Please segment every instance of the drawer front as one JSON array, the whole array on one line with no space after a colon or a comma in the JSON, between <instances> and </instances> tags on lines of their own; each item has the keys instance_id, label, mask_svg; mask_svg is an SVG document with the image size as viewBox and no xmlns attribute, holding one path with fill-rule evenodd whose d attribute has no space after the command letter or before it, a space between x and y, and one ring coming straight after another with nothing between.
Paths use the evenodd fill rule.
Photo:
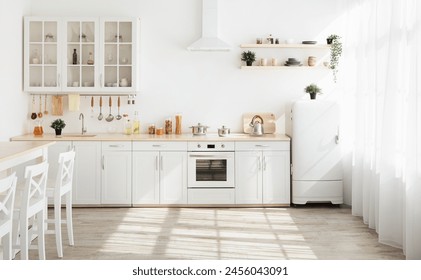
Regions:
<instances>
[{"instance_id":1,"label":"drawer front","mask_svg":"<svg viewBox=\"0 0 421 280\"><path fill-rule=\"evenodd\" d=\"M235 146L235 150L238 151L246 151L267 150L279 150L286 151L290 150L290 142L288 141L274 141L256 142L258 141L245 142L241 141L243 142L236 142Z\"/></svg>"},{"instance_id":2,"label":"drawer front","mask_svg":"<svg viewBox=\"0 0 421 280\"><path fill-rule=\"evenodd\" d=\"M235 204L235 191L232 187L231 189L188 189L188 204Z\"/></svg>"},{"instance_id":3,"label":"drawer front","mask_svg":"<svg viewBox=\"0 0 421 280\"><path fill-rule=\"evenodd\" d=\"M102 144L102 150L105 151L131 151L132 147L132 143L130 141L124 142L116 142L112 141L108 142L109 141L103 141Z\"/></svg>"},{"instance_id":4,"label":"drawer front","mask_svg":"<svg viewBox=\"0 0 421 280\"><path fill-rule=\"evenodd\" d=\"M142 141L140 142L133 142L133 151L187 151L187 142L171 142L163 141L159 142L147 141Z\"/></svg>"}]
</instances>

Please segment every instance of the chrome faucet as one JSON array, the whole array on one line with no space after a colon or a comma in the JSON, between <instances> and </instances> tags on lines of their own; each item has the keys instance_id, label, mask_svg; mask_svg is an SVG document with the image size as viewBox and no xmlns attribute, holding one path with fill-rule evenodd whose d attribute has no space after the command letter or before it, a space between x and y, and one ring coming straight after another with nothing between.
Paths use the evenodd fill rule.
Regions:
<instances>
[{"instance_id":1,"label":"chrome faucet","mask_svg":"<svg viewBox=\"0 0 421 280\"><path fill-rule=\"evenodd\" d=\"M83 113L80 113L79 118L79 120L82 120L82 135L87 132L87 130L84 124L84 117Z\"/></svg>"}]
</instances>

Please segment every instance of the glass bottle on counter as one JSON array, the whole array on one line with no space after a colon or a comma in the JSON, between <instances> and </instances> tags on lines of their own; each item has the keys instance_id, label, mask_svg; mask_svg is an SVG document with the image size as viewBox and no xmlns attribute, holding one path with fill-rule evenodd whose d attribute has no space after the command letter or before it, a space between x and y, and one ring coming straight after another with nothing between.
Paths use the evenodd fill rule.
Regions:
<instances>
[{"instance_id":1,"label":"glass bottle on counter","mask_svg":"<svg viewBox=\"0 0 421 280\"><path fill-rule=\"evenodd\" d=\"M132 123L128 117L128 115L127 114L123 114L124 122L124 134L129 135L133 134L132 133Z\"/></svg>"},{"instance_id":2,"label":"glass bottle on counter","mask_svg":"<svg viewBox=\"0 0 421 280\"><path fill-rule=\"evenodd\" d=\"M133 123L133 134L139 134L140 132L140 123L138 115L138 113L136 110L135 113Z\"/></svg>"}]
</instances>

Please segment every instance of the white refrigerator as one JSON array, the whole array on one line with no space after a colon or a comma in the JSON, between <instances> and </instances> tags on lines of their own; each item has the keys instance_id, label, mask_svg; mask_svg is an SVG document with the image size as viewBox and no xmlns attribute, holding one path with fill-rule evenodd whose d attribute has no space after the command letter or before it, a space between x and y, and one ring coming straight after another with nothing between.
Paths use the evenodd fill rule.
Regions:
<instances>
[{"instance_id":1,"label":"white refrigerator","mask_svg":"<svg viewBox=\"0 0 421 280\"><path fill-rule=\"evenodd\" d=\"M305 204L308 202L330 202L333 204L343 204L343 176L341 158L339 127L340 112L338 104L332 101L318 100L299 100L292 104L289 117L287 117L287 133L291 137L292 165L292 204Z\"/></svg>"}]
</instances>

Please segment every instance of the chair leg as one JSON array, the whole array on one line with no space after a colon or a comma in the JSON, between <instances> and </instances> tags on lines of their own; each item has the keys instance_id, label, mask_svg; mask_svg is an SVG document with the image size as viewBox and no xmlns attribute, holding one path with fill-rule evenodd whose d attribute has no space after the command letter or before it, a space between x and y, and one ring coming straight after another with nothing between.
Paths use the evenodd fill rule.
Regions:
<instances>
[{"instance_id":1,"label":"chair leg","mask_svg":"<svg viewBox=\"0 0 421 280\"><path fill-rule=\"evenodd\" d=\"M41 211L37 214L37 218L36 216L38 231L37 229L38 237L38 246L39 258L40 260L44 260L46 259L45 252L45 226L44 211Z\"/></svg>"},{"instance_id":2,"label":"chair leg","mask_svg":"<svg viewBox=\"0 0 421 280\"><path fill-rule=\"evenodd\" d=\"M20 232L19 230L20 236L21 258L21 260L28 260L29 242L28 234L29 236L28 227L28 218L26 217L21 217L20 226Z\"/></svg>"},{"instance_id":3,"label":"chair leg","mask_svg":"<svg viewBox=\"0 0 421 280\"><path fill-rule=\"evenodd\" d=\"M55 231L56 243L58 258L63 258L62 240L61 223L61 199L58 199L58 201L55 201L54 206L54 213Z\"/></svg>"},{"instance_id":4,"label":"chair leg","mask_svg":"<svg viewBox=\"0 0 421 280\"><path fill-rule=\"evenodd\" d=\"M70 246L74 246L73 226L72 217L72 193L71 191L66 194L66 218L69 243Z\"/></svg>"},{"instance_id":5,"label":"chair leg","mask_svg":"<svg viewBox=\"0 0 421 280\"><path fill-rule=\"evenodd\" d=\"M12 235L10 231L9 233L2 237L3 251L3 259L6 260L11 260L12 258Z\"/></svg>"}]
</instances>

